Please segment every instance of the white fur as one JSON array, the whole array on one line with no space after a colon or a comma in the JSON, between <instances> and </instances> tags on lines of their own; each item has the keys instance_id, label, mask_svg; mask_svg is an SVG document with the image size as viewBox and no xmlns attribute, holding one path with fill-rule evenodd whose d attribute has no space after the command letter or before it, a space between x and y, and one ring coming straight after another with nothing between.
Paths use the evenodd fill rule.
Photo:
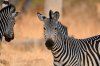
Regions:
<instances>
[{"instance_id":1,"label":"white fur","mask_svg":"<svg viewBox=\"0 0 100 66\"><path fill-rule=\"evenodd\" d=\"M3 9L4 7L8 6L8 4L4 4L3 2L2 7ZM5 0L3 1L7 1L9 0Z\"/></svg>"}]
</instances>

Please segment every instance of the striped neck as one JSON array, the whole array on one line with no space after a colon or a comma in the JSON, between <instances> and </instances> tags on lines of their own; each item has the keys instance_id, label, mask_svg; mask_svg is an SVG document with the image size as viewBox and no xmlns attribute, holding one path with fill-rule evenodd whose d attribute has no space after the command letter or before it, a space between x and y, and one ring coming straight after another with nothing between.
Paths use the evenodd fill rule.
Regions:
<instances>
[{"instance_id":1,"label":"striped neck","mask_svg":"<svg viewBox=\"0 0 100 66\"><path fill-rule=\"evenodd\" d=\"M58 36L62 38L67 38L68 36L68 32L67 27L66 27L59 22L57 24L59 34L58 32Z\"/></svg>"}]
</instances>

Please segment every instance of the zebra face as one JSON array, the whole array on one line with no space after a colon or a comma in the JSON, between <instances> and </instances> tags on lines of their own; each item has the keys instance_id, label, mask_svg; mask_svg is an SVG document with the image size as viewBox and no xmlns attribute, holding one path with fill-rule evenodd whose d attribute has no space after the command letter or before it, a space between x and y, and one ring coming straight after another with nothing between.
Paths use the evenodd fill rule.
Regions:
<instances>
[{"instance_id":1,"label":"zebra face","mask_svg":"<svg viewBox=\"0 0 100 66\"><path fill-rule=\"evenodd\" d=\"M15 23L15 18L18 14L20 12L14 12L11 14L11 18L8 25L7 26L6 30L4 34L5 40L9 42L14 39L14 28L13 30Z\"/></svg>"},{"instance_id":2,"label":"zebra face","mask_svg":"<svg viewBox=\"0 0 100 66\"><path fill-rule=\"evenodd\" d=\"M54 42L57 38L58 29L57 26L58 21L59 17L59 12L57 10L54 14L53 11L50 10L49 13L49 18L48 18L45 16L39 13L37 13L38 16L41 21L43 21L44 25L44 33L45 41L45 45L46 45L48 49L52 49L53 45L54 47Z\"/></svg>"}]
</instances>

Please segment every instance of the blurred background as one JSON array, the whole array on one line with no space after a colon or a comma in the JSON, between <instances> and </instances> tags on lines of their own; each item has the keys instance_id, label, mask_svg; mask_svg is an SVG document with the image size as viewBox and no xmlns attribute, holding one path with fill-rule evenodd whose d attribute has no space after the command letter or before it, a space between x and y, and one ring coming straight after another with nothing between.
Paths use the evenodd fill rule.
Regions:
<instances>
[{"instance_id":1,"label":"blurred background","mask_svg":"<svg viewBox=\"0 0 100 66\"><path fill-rule=\"evenodd\" d=\"M84 38L85 38L96 35L100 34L100 0L9 0L10 2L16 6L17 11L21 12L21 13L16 19L16 23L14 28L15 34L15 39L13 40L9 43L4 40L2 42L2 46L0 58L0 66L53 66L52 61L53 63L53 58L51 52L48 50L47 49L44 44L43 31L43 24L38 18L36 14L38 12L45 14L48 18L48 12L50 9L54 11L56 11L56 10L60 12L60 19L59 19L63 25L65 25L68 29L69 36L72 36L79 39ZM1 5L3 1L4 0L0 0L0 8L1 10Z\"/></svg>"}]
</instances>

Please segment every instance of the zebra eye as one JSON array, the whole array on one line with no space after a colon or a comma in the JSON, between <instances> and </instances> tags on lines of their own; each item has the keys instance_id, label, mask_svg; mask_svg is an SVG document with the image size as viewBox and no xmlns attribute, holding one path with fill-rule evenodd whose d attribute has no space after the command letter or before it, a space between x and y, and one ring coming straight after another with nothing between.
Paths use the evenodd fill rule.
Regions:
<instances>
[{"instance_id":1,"label":"zebra eye","mask_svg":"<svg viewBox=\"0 0 100 66\"><path fill-rule=\"evenodd\" d=\"M54 29L57 30L57 28Z\"/></svg>"}]
</instances>

